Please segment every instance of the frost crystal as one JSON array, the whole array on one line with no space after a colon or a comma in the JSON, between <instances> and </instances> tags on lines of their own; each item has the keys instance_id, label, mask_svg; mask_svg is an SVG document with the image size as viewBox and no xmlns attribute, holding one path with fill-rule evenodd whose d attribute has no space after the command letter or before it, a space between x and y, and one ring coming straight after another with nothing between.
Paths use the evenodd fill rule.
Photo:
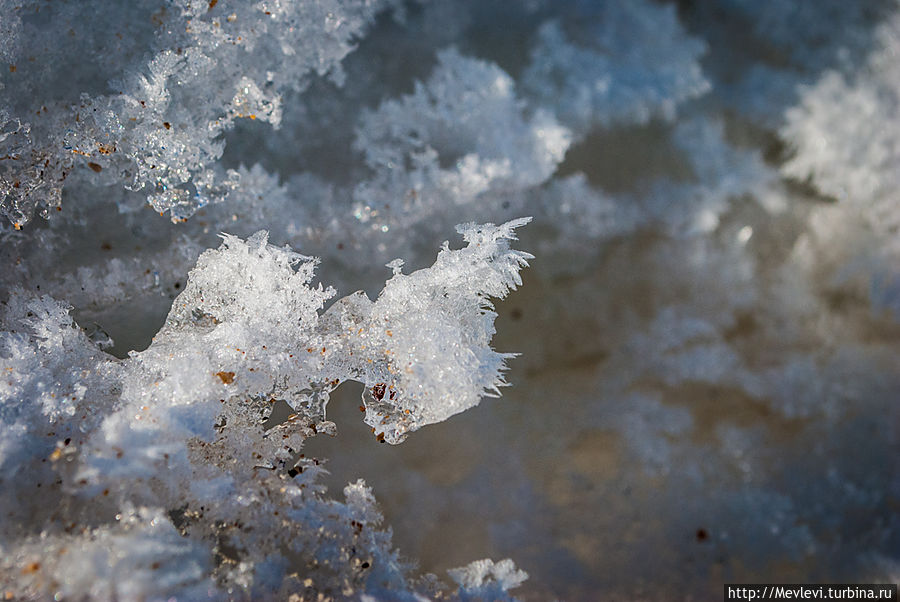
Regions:
<instances>
[{"instance_id":1,"label":"frost crystal","mask_svg":"<svg viewBox=\"0 0 900 602\"><path fill-rule=\"evenodd\" d=\"M364 398L367 422L379 437L391 443L400 443L408 433L424 425L442 421L475 405L483 395L499 395L499 389L504 383L500 375L508 354L499 354L489 348L495 315L490 298L501 298L521 283L518 273L532 255L508 249L508 241L514 238L513 229L531 220L521 219L497 227L469 224L457 228L469 245L455 252L445 243L432 268L405 275L396 271L373 304L360 292L335 304L325 316L342 335L347 332L344 355L355 358L348 367L354 379L363 381L367 387Z\"/></svg>"},{"instance_id":2,"label":"frost crystal","mask_svg":"<svg viewBox=\"0 0 900 602\"><path fill-rule=\"evenodd\" d=\"M787 123L781 133L795 148L795 154L784 166L784 173L802 180L808 178L824 193L841 201L857 203L882 203L896 190L898 182L896 174L900 161L894 134L900 123L900 83L900 71L896 59L897 50L900 46L900 18L896 17L878 30L878 46L862 69L850 76L834 71L826 72L818 82L803 92L800 105L787 111ZM889 218L891 212L886 208L879 211L879 216Z\"/></svg>"},{"instance_id":3,"label":"frost crystal","mask_svg":"<svg viewBox=\"0 0 900 602\"><path fill-rule=\"evenodd\" d=\"M378 175L372 180L361 183L354 193L358 206L356 213L359 220L380 224L397 220L396 214L405 222L454 204L467 204L488 193L515 193L543 182L551 175L569 147L571 134L548 114L540 111L527 119L524 103L516 98L513 80L495 65L462 56L453 48L438 53L438 64L426 84L417 83L414 93L397 101L386 101L377 110L363 115L354 145L365 154L366 162Z\"/></svg>"},{"instance_id":4,"label":"frost crystal","mask_svg":"<svg viewBox=\"0 0 900 602\"><path fill-rule=\"evenodd\" d=\"M900 271L896 267L900 252L897 232L900 227L900 212L897 208L898 171L900 167L900 148L897 143L897 132L900 128L900 72L896 58L900 42L900 16L895 15L876 30L876 45L861 68L849 74L836 70L826 71L818 82L803 91L800 103L786 112L786 123L780 132L791 146L792 155L781 169L786 176L811 183L821 193L838 201L854 220L862 218L883 246L870 252L882 260L873 269L871 286L875 303L900 313ZM835 222L822 235L835 237L840 226Z\"/></svg>"}]
</instances>

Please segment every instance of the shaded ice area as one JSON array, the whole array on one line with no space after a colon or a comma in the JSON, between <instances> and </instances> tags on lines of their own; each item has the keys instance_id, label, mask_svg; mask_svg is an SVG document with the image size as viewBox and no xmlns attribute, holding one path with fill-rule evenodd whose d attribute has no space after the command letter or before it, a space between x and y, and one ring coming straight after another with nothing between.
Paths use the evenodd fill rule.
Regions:
<instances>
[{"instance_id":1,"label":"shaded ice area","mask_svg":"<svg viewBox=\"0 0 900 602\"><path fill-rule=\"evenodd\" d=\"M491 599L508 587L528 599L671 599L673 588L699 600L721 595L722 581L897 581L900 552L897 410L900 285L897 269L897 10L895 1L690 2L261 2L218 2L135 3L109 11L79 3L0 3L0 55L11 67L0 72L0 208L0 290L5 303L2 394L4 575L28 591L99 597L184 595L389 598L388 591L454 592L421 573L448 571L457 596ZM497 391L505 356L489 348L495 325L489 298L504 296L529 254L509 250L507 242L520 215L534 215L517 245L535 255L522 288L498 309L496 348L516 351L503 398L434 425ZM507 223L462 228L467 247L433 254L457 223ZM316 270L335 290L315 286L312 261L283 246L322 259ZM360 477L374 487L391 534ZM345 491L345 502L330 499L323 487Z\"/></svg>"}]
</instances>

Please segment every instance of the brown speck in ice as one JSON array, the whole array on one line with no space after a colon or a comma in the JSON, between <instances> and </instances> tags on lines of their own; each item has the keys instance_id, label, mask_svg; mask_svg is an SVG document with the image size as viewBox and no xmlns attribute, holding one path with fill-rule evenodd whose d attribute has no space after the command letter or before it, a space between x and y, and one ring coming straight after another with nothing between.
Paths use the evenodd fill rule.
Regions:
<instances>
[{"instance_id":1,"label":"brown speck in ice","mask_svg":"<svg viewBox=\"0 0 900 602\"><path fill-rule=\"evenodd\" d=\"M33 574L39 570L40 570L41 566L39 562L31 562L25 566L22 570L22 574Z\"/></svg>"}]
</instances>

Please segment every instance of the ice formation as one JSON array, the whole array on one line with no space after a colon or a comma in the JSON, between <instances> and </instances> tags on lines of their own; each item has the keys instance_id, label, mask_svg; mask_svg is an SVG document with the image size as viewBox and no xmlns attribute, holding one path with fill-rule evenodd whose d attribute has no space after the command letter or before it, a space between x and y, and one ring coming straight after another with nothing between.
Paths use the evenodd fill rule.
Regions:
<instances>
[{"instance_id":1,"label":"ice formation","mask_svg":"<svg viewBox=\"0 0 900 602\"><path fill-rule=\"evenodd\" d=\"M0 0L0 597L73 599L495 600L518 594L530 599L698 599L720 596L722 582L892 581L898 573L898 369L900 290L897 193L900 139L900 5L894 0L816 0L693 2L629 0L169 0L116 3ZM464 242L445 241L455 225Z\"/></svg>"},{"instance_id":2,"label":"ice formation","mask_svg":"<svg viewBox=\"0 0 900 602\"><path fill-rule=\"evenodd\" d=\"M568 35L560 21L551 20L542 25L537 33L537 42L531 50L531 60L523 77L529 91L544 106L552 107L563 123L579 132L585 132L593 126L617 123L645 123L655 117L674 119L678 104L702 95L710 89L698 61L706 46L699 40L687 37L672 5L655 8L646 1L635 2L616 2L580 3L575 14L568 17L566 24L572 33ZM652 43L633 44L635 38L642 40L654 39Z\"/></svg>"},{"instance_id":3,"label":"ice formation","mask_svg":"<svg viewBox=\"0 0 900 602\"><path fill-rule=\"evenodd\" d=\"M323 499L315 480L319 464L299 454L307 437L335 431L325 412L330 392L347 379L365 384L364 411L378 439L397 444L410 432L476 405L485 392L498 391L505 357L489 348L494 318L489 298L503 297L520 282L518 272L530 255L507 248L518 221L509 224L459 227L469 245L455 252L445 245L432 268L403 276L398 266L375 303L359 292L320 312L335 290L309 286L316 261L287 249L270 246L263 230L245 241L226 234L221 248L202 254L150 348L119 361L101 351L72 321L67 307L49 297L30 298L23 290L14 291L4 309L2 414L3 560L0 570L20 595L77 597L218 596L239 587L251 595L303 593L347 596L358 591L416 599L416 590L383 531L371 492L362 481L345 487L345 504ZM524 580L524 574L504 565L490 591L492 598ZM278 401L286 402L293 411L283 423L266 425ZM43 488L41 508L30 505L35 485ZM488 587L481 578L464 580L464 588ZM42 525L39 540L26 526L34 521Z\"/></svg>"},{"instance_id":4,"label":"ice formation","mask_svg":"<svg viewBox=\"0 0 900 602\"><path fill-rule=\"evenodd\" d=\"M897 187L896 171L900 163L900 154L894 134L900 119L898 104L900 100L899 71L895 57L900 44L900 18L895 16L875 31L876 46L864 64L851 73L831 70L823 74L820 80L803 91L799 105L790 109L782 133L792 146L793 154L783 167L785 175L802 180L809 179L822 193L842 202L865 206L874 226L880 230L895 231L898 226L893 196Z\"/></svg>"},{"instance_id":5,"label":"ice formation","mask_svg":"<svg viewBox=\"0 0 900 602\"><path fill-rule=\"evenodd\" d=\"M47 103L41 84L51 88L56 77L70 77L63 69L70 66L66 53L83 53L85 40L61 46L48 39L67 27L74 38L76 23L88 37L120 26L127 21L106 23L109 13L120 19L124 16L95 5L85 14L81 5L47 7L38 2L7 6L5 13L28 15L37 31L22 23L23 37L34 44L51 46L35 69L36 85L27 91L29 68L13 71L25 84L7 85L2 103L28 116L28 121L5 110L0 115L7 166L2 179L3 214L20 227L39 209L45 213L60 206L63 183L77 164L115 175L104 177L144 193L156 211L170 213L173 219L184 219L207 203L223 199L236 184L238 173L215 168L224 148L220 137L239 118L266 121L277 127L281 119L281 93L304 88L311 73L342 80L340 62L352 48L352 40L359 36L385 6L377 2L261 2L246 5L187 0L157 7L152 3L136 3L128 8L136 21L156 24L159 32L124 32L139 37L157 51L138 71L108 73L110 94L95 95L79 90L80 97L61 98L50 104L32 104L31 97ZM36 62L35 56L23 57L13 49L7 52L10 64ZM50 14L51 27L43 27L41 10ZM200 101L194 91L204 90ZM107 53L106 61L116 66ZM116 54L115 46L106 52Z\"/></svg>"},{"instance_id":6,"label":"ice formation","mask_svg":"<svg viewBox=\"0 0 900 602\"><path fill-rule=\"evenodd\" d=\"M525 104L516 97L513 80L495 65L463 57L452 48L437 54L438 63L426 84L417 84L414 93L398 101L388 101L361 118L354 146L366 155L366 164L377 174L373 181L362 182L355 191L358 220L408 223L412 220L425 221L419 214L455 204L466 204L488 195L520 193L547 180L564 157L572 135L548 114L539 110L527 121L523 115ZM390 219L392 213L402 217Z\"/></svg>"}]
</instances>

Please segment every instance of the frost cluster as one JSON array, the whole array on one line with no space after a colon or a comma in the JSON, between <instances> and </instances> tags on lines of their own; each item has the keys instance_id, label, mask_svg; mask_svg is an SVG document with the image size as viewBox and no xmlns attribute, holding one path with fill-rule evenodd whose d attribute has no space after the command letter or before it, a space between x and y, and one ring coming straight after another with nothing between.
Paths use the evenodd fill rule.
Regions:
<instances>
[{"instance_id":1,"label":"frost cluster","mask_svg":"<svg viewBox=\"0 0 900 602\"><path fill-rule=\"evenodd\" d=\"M669 599L674 588L695 600L721 595L721 582L883 581L899 574L897 352L900 347L900 4L895 0L816 0L688 2L669 0L137 0L130 2L0 0L0 599L497 600L517 591L530 599ZM508 385L502 402L478 405Z\"/></svg>"},{"instance_id":2,"label":"frost cluster","mask_svg":"<svg viewBox=\"0 0 900 602\"><path fill-rule=\"evenodd\" d=\"M13 291L4 308L2 344L2 495L0 509L3 517L1 574L21 595L77 597L220 596L239 588L249 595L350 595L359 591L412 600L436 584L407 580L408 568L393 550L370 491L361 480L345 488L345 503L325 499L315 479L321 467L300 453L305 439L319 433L334 434L335 424L325 419L329 393L347 379L363 383L366 420L379 440L398 444L410 432L476 405L485 392L498 392L505 356L490 349L494 318L490 298L503 297L520 282L518 272L530 256L507 246L521 220L500 226L460 226L468 245L457 251L445 244L432 268L403 275L399 264L374 303L361 291L322 309L335 290L311 285L316 260L268 244L264 230L245 240L228 235L219 249L203 252L151 346L120 361L100 350L72 320L69 307L47 296L32 299L21 289ZM505 563L490 594L493 599L525 578ZM291 413L280 423L272 418L277 404L287 404ZM465 589L488 588L481 577L459 581ZM43 503L32 504L36 486Z\"/></svg>"},{"instance_id":3,"label":"frost cluster","mask_svg":"<svg viewBox=\"0 0 900 602\"><path fill-rule=\"evenodd\" d=\"M341 60L353 49L352 40L362 34L388 2L274 2L238 3L233 6L205 0L187 0L161 4L146 2L129 3L126 15L98 4L74 3L52 8L41 2L7 3L4 14L20 18L18 44L5 53L16 77L2 91L3 152L8 162L2 178L3 214L20 227L39 209L43 214L60 206L63 184L76 165L86 165L109 181L143 193L153 208L176 219L188 218L199 207L224 198L237 183L238 173L216 166L223 153L222 134L240 118L265 121L278 128L281 121L281 99L284 92L304 89L313 73L342 81ZM99 95L73 88L74 96L58 98L57 78L89 78L77 61L94 61L83 53L96 48L105 63L108 93ZM123 52L114 41L109 47L107 39L118 28L116 38L135 37ZM56 43L64 30L73 41ZM143 27L125 27L128 17ZM38 56L29 55L32 48L45 51Z\"/></svg>"}]
</instances>

